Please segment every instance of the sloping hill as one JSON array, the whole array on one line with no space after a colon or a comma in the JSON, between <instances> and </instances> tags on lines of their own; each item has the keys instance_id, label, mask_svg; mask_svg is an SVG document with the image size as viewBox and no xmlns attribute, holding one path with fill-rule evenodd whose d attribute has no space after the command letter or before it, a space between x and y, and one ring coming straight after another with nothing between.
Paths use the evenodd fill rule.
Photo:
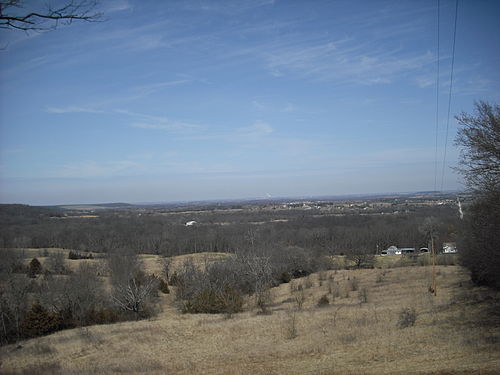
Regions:
<instances>
[{"instance_id":1,"label":"sloping hill","mask_svg":"<svg viewBox=\"0 0 500 375\"><path fill-rule=\"evenodd\" d=\"M0 370L3 374L106 374L114 373L137 374L457 374L496 374L500 372L500 331L498 322L489 310L499 301L498 296L487 290L474 287L469 283L466 271L456 266L439 266L438 271L438 295L434 298L428 291L431 269L427 267L409 267L384 270L330 271L295 280L290 284L283 284L272 290L274 301L270 315L259 315L249 298L245 312L228 319L221 315L182 315L175 308L172 295L161 296L163 311L152 320L89 327L59 332L51 335L0 348L2 363ZM401 328L397 324L403 316L410 325L413 308L416 320L413 326ZM325 294L330 303L318 308L318 302ZM299 310L297 301L304 295L303 307ZM407 315L400 313L408 307Z\"/></svg>"}]
</instances>

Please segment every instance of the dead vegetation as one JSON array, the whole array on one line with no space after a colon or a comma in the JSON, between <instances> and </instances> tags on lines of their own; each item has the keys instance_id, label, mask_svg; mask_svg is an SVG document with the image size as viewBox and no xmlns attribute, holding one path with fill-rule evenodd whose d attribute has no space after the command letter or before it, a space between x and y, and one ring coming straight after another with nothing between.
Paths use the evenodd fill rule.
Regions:
<instances>
[{"instance_id":1,"label":"dead vegetation","mask_svg":"<svg viewBox=\"0 0 500 375\"><path fill-rule=\"evenodd\" d=\"M439 266L437 297L429 294L430 268L416 266L404 268L324 271L271 289L273 303L268 305L269 314L260 314L253 298L247 297L242 313L234 314L230 320L222 314L182 314L175 307L175 293L160 295L162 312L150 320L94 326L63 331L0 348L2 374L104 374L115 373L138 374L438 374L494 374L500 372L500 335L499 296L487 289L473 287L465 270L457 266ZM403 309L406 321L411 323L402 328L400 323ZM318 301L325 296L330 302L318 308Z\"/></svg>"}]
</instances>

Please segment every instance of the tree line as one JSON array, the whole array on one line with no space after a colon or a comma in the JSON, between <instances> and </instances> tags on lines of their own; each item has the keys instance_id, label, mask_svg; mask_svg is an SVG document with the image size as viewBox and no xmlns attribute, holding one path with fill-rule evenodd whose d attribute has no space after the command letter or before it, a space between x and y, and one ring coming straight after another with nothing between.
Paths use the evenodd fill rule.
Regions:
<instances>
[{"instance_id":1,"label":"tree line","mask_svg":"<svg viewBox=\"0 0 500 375\"><path fill-rule=\"evenodd\" d=\"M13 207L4 204L0 209L0 248L64 248L82 252L94 252L105 253L121 250L133 251L139 253L151 253L169 256L205 251L224 252L248 251L275 246L295 246L334 255L353 251L373 253L394 245L401 247L428 247L426 236L418 229L427 217L435 217L439 235L438 242L454 241L457 234L458 210L448 206L439 206L420 208L408 213L369 215L356 214L339 216L317 215L303 211L285 211L273 214L260 212L214 213L209 211L185 216L149 214L138 215L133 209L126 211L107 211L94 218L76 218L66 219L56 218L62 211L30 207L17 208L18 216L12 213ZM200 224L188 227L183 224L191 218ZM271 220L276 217L285 218L278 222Z\"/></svg>"}]
</instances>

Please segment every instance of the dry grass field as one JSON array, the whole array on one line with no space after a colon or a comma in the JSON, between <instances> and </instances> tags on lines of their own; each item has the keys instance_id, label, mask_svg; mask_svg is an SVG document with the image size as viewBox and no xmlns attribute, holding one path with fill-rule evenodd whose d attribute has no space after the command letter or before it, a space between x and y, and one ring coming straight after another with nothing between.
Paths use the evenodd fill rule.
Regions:
<instances>
[{"instance_id":1,"label":"dry grass field","mask_svg":"<svg viewBox=\"0 0 500 375\"><path fill-rule=\"evenodd\" d=\"M47 255L60 252L64 254L66 259L64 261L66 267L72 271L76 271L79 264L83 262L95 264L103 264L103 255L98 253L81 252L83 255L92 254L93 259L67 259L70 249L55 248L45 249L26 248L20 249L15 248L3 250L15 252L21 255L24 264L27 266L32 258L37 258L44 267L47 261ZM180 267L187 261L191 261L197 266L201 268L210 263L231 256L227 253L213 252L200 252L198 253L188 254L172 257L171 268L173 272ZM161 256L152 254L139 254L139 258L144 268L144 271L150 274L153 273L159 276L162 272Z\"/></svg>"},{"instance_id":2,"label":"dry grass field","mask_svg":"<svg viewBox=\"0 0 500 375\"><path fill-rule=\"evenodd\" d=\"M172 294L161 296L162 312L153 319L74 329L0 348L2 374L250 374L500 374L500 353L499 296L489 290L473 287L465 270L457 266L438 266L438 293L436 297L429 293L431 267L409 267L350 271L342 270L319 273L273 288L272 293L274 302L270 314L260 315L249 298L245 311L230 318L219 315L183 315L175 308ZM415 325L404 328L398 327L402 308L414 309ZM320 308L318 302L325 294L330 303Z\"/></svg>"}]
</instances>

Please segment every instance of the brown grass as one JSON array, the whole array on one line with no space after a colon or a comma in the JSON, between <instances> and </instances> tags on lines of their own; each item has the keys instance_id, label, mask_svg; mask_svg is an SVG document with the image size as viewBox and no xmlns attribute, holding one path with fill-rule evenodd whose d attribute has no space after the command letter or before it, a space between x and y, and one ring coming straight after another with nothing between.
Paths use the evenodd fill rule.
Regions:
<instances>
[{"instance_id":1,"label":"brown grass","mask_svg":"<svg viewBox=\"0 0 500 375\"><path fill-rule=\"evenodd\" d=\"M434 374L500 374L500 334L498 315L494 314L499 297L488 290L471 287L466 271L456 266L439 266L437 298L428 293L430 282L430 267L395 268L387 270L382 281L377 281L379 270L336 271L334 282L350 291L347 299L342 293L326 307L318 308L317 303L320 297L328 293L328 282L319 287L318 275L310 276L314 286L303 291L307 294L302 310L296 311L289 285L284 284L272 290L275 302L270 315L260 315L248 304L247 311L227 320L221 315L182 315L174 308L172 295L162 295L162 314L151 320L90 327L59 332L46 337L24 341L18 349L16 344L0 348L1 361L0 374L104 374L115 373L138 374ZM397 327L399 313L403 307L415 308L417 319L414 326L402 329ZM368 302L361 303L358 295L365 287L369 294ZM351 291L348 283L354 276L359 284L359 291ZM328 277L335 272L329 270Z\"/></svg>"},{"instance_id":2,"label":"brown grass","mask_svg":"<svg viewBox=\"0 0 500 375\"><path fill-rule=\"evenodd\" d=\"M93 252L89 252L93 255L94 259L68 259L68 255L71 249L53 248L42 249L34 248L10 248L5 250L22 254L23 262L27 267L32 258L37 258L44 268L46 265L47 257L43 256L45 249L48 254L62 252L65 256L65 266L72 271L76 271L80 263L85 262L103 266L103 274L104 272L104 255ZM213 252L200 252L200 253L180 255L172 257L171 273L180 268L187 260L191 261L197 266L201 268L212 262L231 256L227 253ZM140 254L139 259L143 262L144 269L147 273L152 274L160 275L162 271L161 256L153 254ZM85 255L90 253L85 251L76 251Z\"/></svg>"}]
</instances>

